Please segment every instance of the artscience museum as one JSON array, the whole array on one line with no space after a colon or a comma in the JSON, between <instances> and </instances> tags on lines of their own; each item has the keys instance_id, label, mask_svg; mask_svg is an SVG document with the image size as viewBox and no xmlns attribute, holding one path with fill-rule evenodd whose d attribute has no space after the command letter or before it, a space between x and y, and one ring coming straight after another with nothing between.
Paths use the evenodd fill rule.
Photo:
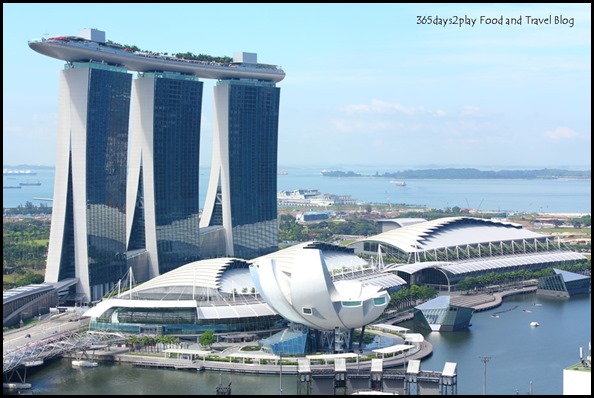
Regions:
<instances>
[{"instance_id":1,"label":"artscience museum","mask_svg":"<svg viewBox=\"0 0 594 398\"><path fill-rule=\"evenodd\" d=\"M84 314L91 317L90 330L118 331L130 333L144 333L193 337L212 329L220 339L234 333L261 339L263 345L269 345L273 351L300 354L312 351L347 352L352 349L353 330L374 322L389 304L389 292L406 284L402 278L384 271L380 263L374 264L355 255L353 249L320 242L307 242L248 261L234 258L219 258L193 262L162 275L129 290L102 301Z\"/></svg>"}]
</instances>

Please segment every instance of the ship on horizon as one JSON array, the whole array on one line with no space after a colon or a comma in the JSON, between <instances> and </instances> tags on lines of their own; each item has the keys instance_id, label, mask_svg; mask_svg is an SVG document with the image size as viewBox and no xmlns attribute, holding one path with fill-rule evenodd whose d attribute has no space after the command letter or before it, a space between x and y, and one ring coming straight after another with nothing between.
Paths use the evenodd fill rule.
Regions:
<instances>
[{"instance_id":1,"label":"ship on horizon","mask_svg":"<svg viewBox=\"0 0 594 398\"><path fill-rule=\"evenodd\" d=\"M41 183L38 179L37 181L21 182L18 184L21 186L40 186L41 184Z\"/></svg>"},{"instance_id":2,"label":"ship on horizon","mask_svg":"<svg viewBox=\"0 0 594 398\"><path fill-rule=\"evenodd\" d=\"M27 176L32 175L36 175L36 173L31 170L25 169L12 169L4 168L3 171L3 175L18 176L26 175Z\"/></svg>"}]
</instances>

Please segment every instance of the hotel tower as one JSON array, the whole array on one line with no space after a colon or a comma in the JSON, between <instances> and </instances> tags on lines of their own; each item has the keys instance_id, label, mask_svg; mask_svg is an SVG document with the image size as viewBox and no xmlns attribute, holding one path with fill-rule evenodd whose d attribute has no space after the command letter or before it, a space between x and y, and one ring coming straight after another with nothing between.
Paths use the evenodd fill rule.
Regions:
<instances>
[{"instance_id":1,"label":"hotel tower","mask_svg":"<svg viewBox=\"0 0 594 398\"><path fill-rule=\"evenodd\" d=\"M83 29L79 36L62 36L28 41L30 48L44 55L67 62L60 76L56 172L46 282L71 286L69 299L84 303L99 300L113 289L130 268L138 281L147 280L200 258L231 256L251 258L277 250L278 229L276 204L277 146L280 89L275 86L286 74L275 65L259 64L255 53L237 53L232 62L205 61L137 51L105 40L105 32L94 29ZM214 90L215 123L211 177L202 218L199 207L199 162L201 109L204 83L199 78L217 80Z\"/></svg>"},{"instance_id":2,"label":"hotel tower","mask_svg":"<svg viewBox=\"0 0 594 398\"><path fill-rule=\"evenodd\" d=\"M248 259L258 257L278 250L277 191L277 166L278 124L280 89L272 82L229 80L221 80L214 89L215 111L215 126L211 172L206 201L201 220L201 228L221 224L224 228L226 256Z\"/></svg>"},{"instance_id":3,"label":"hotel tower","mask_svg":"<svg viewBox=\"0 0 594 398\"><path fill-rule=\"evenodd\" d=\"M131 105L130 157L128 179L127 238L130 263L136 263L134 253L145 253L140 267L133 267L139 280L147 280L185 264L200 259L199 228L199 165L201 108L203 84L194 76L162 73L142 73L133 83Z\"/></svg>"}]
</instances>

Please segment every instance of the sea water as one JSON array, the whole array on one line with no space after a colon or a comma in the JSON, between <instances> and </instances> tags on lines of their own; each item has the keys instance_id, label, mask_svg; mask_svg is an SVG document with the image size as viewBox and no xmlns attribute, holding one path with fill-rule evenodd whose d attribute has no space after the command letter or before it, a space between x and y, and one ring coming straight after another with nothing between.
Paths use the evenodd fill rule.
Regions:
<instances>
[{"instance_id":1,"label":"sea water","mask_svg":"<svg viewBox=\"0 0 594 398\"><path fill-rule=\"evenodd\" d=\"M481 395L484 387L489 395L527 394L530 390L535 395L561 395L563 391L563 369L579 362L580 346L586 353L591 337L591 293L583 294L567 299L538 296L534 293L505 298L501 306L487 311L474 313L469 330L453 332L428 332L418 329L433 346L433 354L421 361L421 370L442 371L446 362L454 362L457 366L457 391L459 395ZM214 395L217 386L232 383L232 395L279 395L281 386L284 394L296 394L297 387L296 375L250 375L234 373L206 372L135 367L125 363L100 363L100 367L76 369L72 367L69 359L58 359L27 378L27 382L32 384L33 395ZM540 327L529 326L532 321L539 321ZM495 311L499 314L498 318L490 317ZM480 357L490 359L485 364ZM411 327L405 323L399 326Z\"/></svg>"},{"instance_id":2,"label":"sea water","mask_svg":"<svg viewBox=\"0 0 594 398\"><path fill-rule=\"evenodd\" d=\"M320 169L315 167L286 167L287 174L278 176L277 190L315 189L322 193L341 195L348 195L357 202L364 204L382 203L397 206L401 204L412 206L424 206L436 209L442 209L455 207L494 211L517 212L580 213L591 213L591 180L587 179L470 179L416 179L406 180L406 186L391 184L389 178L377 177L354 177L342 178L322 176ZM51 207L54 187L54 169L35 169L36 175L23 177L3 176L4 186L18 185L22 181L39 181L42 185L34 186L23 186L19 189L3 189L3 207L16 207L30 201L36 205L44 203ZM200 207L204 207L210 169L202 167L199 174L199 195Z\"/></svg>"}]
</instances>

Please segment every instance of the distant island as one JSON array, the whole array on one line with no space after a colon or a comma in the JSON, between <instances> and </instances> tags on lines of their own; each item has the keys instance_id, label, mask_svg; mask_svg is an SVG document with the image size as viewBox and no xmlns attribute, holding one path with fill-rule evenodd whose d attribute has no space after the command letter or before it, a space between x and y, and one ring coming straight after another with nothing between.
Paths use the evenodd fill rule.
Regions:
<instances>
[{"instance_id":1,"label":"distant island","mask_svg":"<svg viewBox=\"0 0 594 398\"><path fill-rule=\"evenodd\" d=\"M485 171L472 168L446 168L444 169L430 169L408 170L394 172L378 173L366 175L350 171L326 170L322 170L322 175L329 177L378 177L400 179L557 179L561 178L584 179L591 179L591 170L583 171L556 169L524 170L513 170Z\"/></svg>"}]
</instances>

